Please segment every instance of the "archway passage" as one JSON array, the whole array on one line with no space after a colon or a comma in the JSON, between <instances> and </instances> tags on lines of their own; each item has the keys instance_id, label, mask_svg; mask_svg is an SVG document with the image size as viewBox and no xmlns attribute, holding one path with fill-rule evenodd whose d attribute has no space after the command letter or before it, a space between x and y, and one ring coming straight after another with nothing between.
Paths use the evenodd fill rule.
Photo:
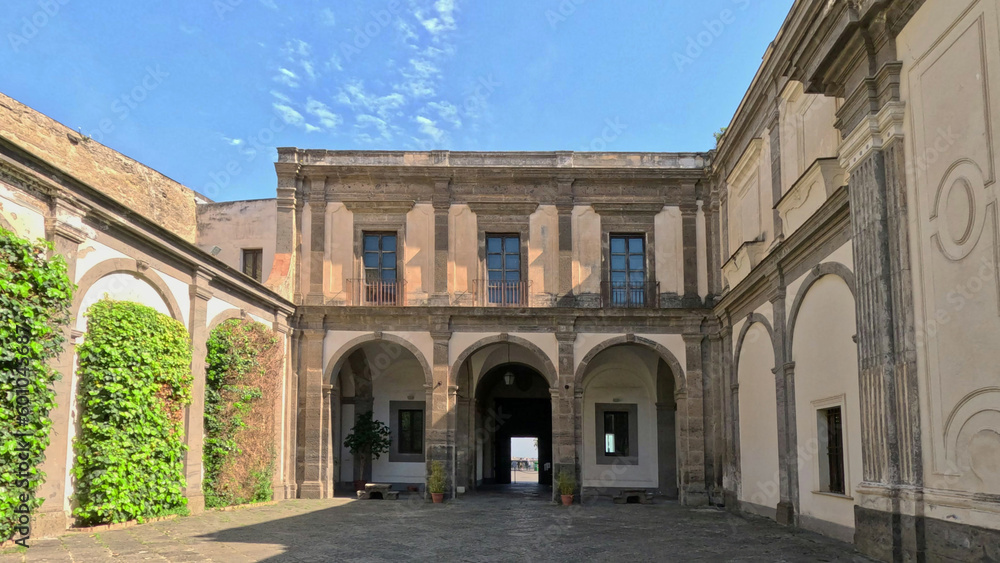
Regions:
<instances>
[{"instance_id":1,"label":"archway passage","mask_svg":"<svg viewBox=\"0 0 1000 563\"><path fill-rule=\"evenodd\" d=\"M526 365L515 363L504 363L491 368L482 378L476 392L476 438L477 482L481 484L507 485L512 483L511 465L511 438L536 438L538 442L538 486L552 486L552 414L551 397L548 384L544 377L534 369Z\"/></svg>"}]
</instances>

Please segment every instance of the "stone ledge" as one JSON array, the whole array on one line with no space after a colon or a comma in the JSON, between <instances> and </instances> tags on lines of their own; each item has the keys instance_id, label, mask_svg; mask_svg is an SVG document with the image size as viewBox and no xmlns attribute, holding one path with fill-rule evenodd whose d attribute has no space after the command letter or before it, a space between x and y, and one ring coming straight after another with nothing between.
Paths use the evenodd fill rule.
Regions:
<instances>
[{"instance_id":1,"label":"stone ledge","mask_svg":"<svg viewBox=\"0 0 1000 563\"><path fill-rule=\"evenodd\" d=\"M100 525L88 527L72 527L66 530L69 533L92 533L106 531L111 531L129 528L134 526L175 519L179 517L178 513L170 515L146 519L141 522L137 520L130 520L125 522Z\"/></svg>"}]
</instances>

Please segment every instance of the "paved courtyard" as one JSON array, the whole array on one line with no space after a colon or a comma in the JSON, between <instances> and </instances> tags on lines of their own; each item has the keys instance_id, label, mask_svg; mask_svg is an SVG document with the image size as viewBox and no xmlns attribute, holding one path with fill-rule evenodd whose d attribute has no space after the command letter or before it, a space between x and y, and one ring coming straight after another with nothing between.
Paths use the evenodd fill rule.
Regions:
<instances>
[{"instance_id":1,"label":"paved courtyard","mask_svg":"<svg viewBox=\"0 0 1000 563\"><path fill-rule=\"evenodd\" d=\"M402 561L767 561L866 561L851 546L797 529L784 528L763 519L748 519L713 509L690 510L671 503L652 505L599 505L564 508L526 492L511 494L481 494L438 506L412 501L299 500L225 512L219 511L98 534L72 533L57 539L35 540L27 551L0 554L0 563L20 561L161 561L178 562L211 561L325 562Z\"/></svg>"}]
</instances>

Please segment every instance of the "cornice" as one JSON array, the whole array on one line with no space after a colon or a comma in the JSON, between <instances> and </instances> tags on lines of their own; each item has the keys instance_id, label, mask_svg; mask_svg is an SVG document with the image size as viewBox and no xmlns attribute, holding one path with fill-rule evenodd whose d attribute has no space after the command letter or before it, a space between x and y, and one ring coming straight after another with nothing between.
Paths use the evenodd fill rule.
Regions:
<instances>
[{"instance_id":1,"label":"cornice","mask_svg":"<svg viewBox=\"0 0 1000 563\"><path fill-rule=\"evenodd\" d=\"M595 202L590 205L598 215L621 215L644 216L654 216L663 211L664 204L659 202L639 203L626 203L622 202L606 203L601 203Z\"/></svg>"},{"instance_id":2,"label":"cornice","mask_svg":"<svg viewBox=\"0 0 1000 563\"><path fill-rule=\"evenodd\" d=\"M517 216L524 217L529 216L535 212L539 206L539 202L507 201L469 201L467 204L472 212L479 216Z\"/></svg>"},{"instance_id":3,"label":"cornice","mask_svg":"<svg viewBox=\"0 0 1000 563\"><path fill-rule=\"evenodd\" d=\"M347 209L354 213L385 214L405 214L412 210L415 204L414 200L376 200L346 200L342 202Z\"/></svg>"}]
</instances>

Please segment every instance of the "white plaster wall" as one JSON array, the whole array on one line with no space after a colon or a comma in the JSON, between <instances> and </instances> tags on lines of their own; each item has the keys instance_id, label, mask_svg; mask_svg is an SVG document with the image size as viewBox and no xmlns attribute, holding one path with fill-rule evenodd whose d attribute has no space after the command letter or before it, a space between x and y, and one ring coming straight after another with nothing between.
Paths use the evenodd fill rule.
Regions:
<instances>
[{"instance_id":1,"label":"white plaster wall","mask_svg":"<svg viewBox=\"0 0 1000 563\"><path fill-rule=\"evenodd\" d=\"M449 365L454 366L461 354L469 349L477 342L488 337L497 336L498 333L456 332L452 336L449 346ZM558 367L558 342L553 333L511 333L509 335L521 338L530 342L542 350L554 368ZM530 354L523 357L527 363L545 375L541 364ZM519 348L518 344L511 343L512 349Z\"/></svg>"},{"instance_id":2,"label":"white plaster wall","mask_svg":"<svg viewBox=\"0 0 1000 563\"><path fill-rule=\"evenodd\" d=\"M422 354L428 366L433 367L433 339L429 332L394 332L386 333L400 338L415 346Z\"/></svg>"},{"instance_id":3,"label":"white plaster wall","mask_svg":"<svg viewBox=\"0 0 1000 563\"><path fill-rule=\"evenodd\" d=\"M805 296L794 325L792 359L795 364L795 393L797 434L799 455L799 492L801 514L854 529L854 490L862 478L861 425L857 346L852 339L856 332L854 298L847 284L840 277L829 275L816 280ZM845 443L845 497L820 493L820 465L824 460L819 451L820 430L817 409L842 405L843 428Z\"/></svg>"},{"instance_id":4,"label":"white plaster wall","mask_svg":"<svg viewBox=\"0 0 1000 563\"><path fill-rule=\"evenodd\" d=\"M917 359L921 398L923 476L928 489L926 515L954 523L1000 529L1000 504L968 501L972 494L1000 495L1000 392L997 388L998 341L1000 337L1000 269L997 262L997 208L1000 185L996 182L1000 159L995 140L1000 139L1000 87L995 78L1000 75L1000 6L994 1L953 0L924 3L897 38L898 58L903 62L901 97L906 106L904 129L907 162L906 179L914 292Z\"/></svg>"},{"instance_id":5,"label":"white plaster wall","mask_svg":"<svg viewBox=\"0 0 1000 563\"><path fill-rule=\"evenodd\" d=\"M616 347L606 350L596 357L588 368L588 373L584 381L582 485L586 487L622 487L653 488L658 487L658 454L656 432L655 388L657 357L651 353L637 353L637 347ZM596 407L597 403L637 404L638 463L634 465L598 465L597 460L599 444L595 443L596 433Z\"/></svg>"},{"instance_id":6,"label":"white plaster wall","mask_svg":"<svg viewBox=\"0 0 1000 563\"><path fill-rule=\"evenodd\" d=\"M778 452L776 398L773 349L769 334L761 323L754 323L748 331L744 340L738 366L740 443L742 484L739 499L766 508L765 515L773 516L773 511L780 500L778 474Z\"/></svg>"},{"instance_id":7,"label":"white plaster wall","mask_svg":"<svg viewBox=\"0 0 1000 563\"><path fill-rule=\"evenodd\" d=\"M477 218L467 204L451 205L449 212L449 292L453 294L465 294L474 291L473 282L479 278L478 241L478 227Z\"/></svg>"},{"instance_id":8,"label":"white plaster wall","mask_svg":"<svg viewBox=\"0 0 1000 563\"><path fill-rule=\"evenodd\" d=\"M32 198L20 190L0 181L0 216L3 220L0 225L5 225L17 235L28 240L45 239L45 219L44 212L39 208L31 206L31 202L40 206L42 202L32 202Z\"/></svg>"},{"instance_id":9,"label":"white plaster wall","mask_svg":"<svg viewBox=\"0 0 1000 563\"><path fill-rule=\"evenodd\" d=\"M416 204L406 217L406 240L403 248L404 256L406 289L408 301L416 304L425 303L433 291L434 259L434 210L432 204Z\"/></svg>"},{"instance_id":10,"label":"white plaster wall","mask_svg":"<svg viewBox=\"0 0 1000 563\"><path fill-rule=\"evenodd\" d=\"M679 207L665 207L655 218L654 222L655 240L655 263L657 280L660 284L660 291L664 293L672 293L680 295L684 294L683 281L684 277L683 256L683 231L681 211Z\"/></svg>"},{"instance_id":11,"label":"white plaster wall","mask_svg":"<svg viewBox=\"0 0 1000 563\"><path fill-rule=\"evenodd\" d=\"M528 253L528 271L529 279L532 284L531 293L556 295L559 291L558 284L559 262L558 233L558 212L555 205L541 205L530 217Z\"/></svg>"},{"instance_id":12,"label":"white plaster wall","mask_svg":"<svg viewBox=\"0 0 1000 563\"><path fill-rule=\"evenodd\" d=\"M853 272L853 243L849 241L835 250L824 258L821 263L838 263ZM803 275L787 284L786 287L786 319L790 319L791 310L794 304L795 297L798 293L802 283L808 274Z\"/></svg>"},{"instance_id":13,"label":"white plaster wall","mask_svg":"<svg viewBox=\"0 0 1000 563\"><path fill-rule=\"evenodd\" d=\"M115 273L105 276L96 282L87 290L82 299L77 320L77 329L86 332L86 320L85 313L92 305L107 296L114 300L135 302L151 307L164 315L171 316L167 305L154 288L144 280L128 273Z\"/></svg>"},{"instance_id":14,"label":"white plaster wall","mask_svg":"<svg viewBox=\"0 0 1000 563\"><path fill-rule=\"evenodd\" d=\"M189 281L182 281L172 277L162 272L156 271L169 289L178 305L182 318L180 319L188 330L190 330L190 316L191 308L190 285Z\"/></svg>"},{"instance_id":15,"label":"white plaster wall","mask_svg":"<svg viewBox=\"0 0 1000 563\"><path fill-rule=\"evenodd\" d=\"M399 359L379 377L373 380L374 417L392 428L394 422L390 420L390 401L426 401L426 395L424 375L420 364L407 353ZM372 477L375 482L423 482L426 474L426 465L422 462L410 463L390 462L388 452L378 460L374 460ZM425 412L425 427L428 422L430 413L428 408ZM352 422L345 427L349 433Z\"/></svg>"},{"instance_id":16,"label":"white plaster wall","mask_svg":"<svg viewBox=\"0 0 1000 563\"><path fill-rule=\"evenodd\" d=\"M120 258L133 259L121 252L92 239L88 239L81 244L78 251L77 260L77 268L74 283L78 283L87 272L96 265L107 260Z\"/></svg>"},{"instance_id":17,"label":"white plaster wall","mask_svg":"<svg viewBox=\"0 0 1000 563\"><path fill-rule=\"evenodd\" d=\"M242 249L262 248L262 280L267 280L273 265L276 243L277 208L275 199L204 204L197 207L198 227L197 245L208 253L215 245L222 249L216 257L235 269L242 271Z\"/></svg>"},{"instance_id":18,"label":"white plaster wall","mask_svg":"<svg viewBox=\"0 0 1000 563\"><path fill-rule=\"evenodd\" d=\"M573 284L575 293L599 293L601 285L601 223L600 216L589 206L575 206L572 213L573 231Z\"/></svg>"},{"instance_id":19,"label":"white plaster wall","mask_svg":"<svg viewBox=\"0 0 1000 563\"><path fill-rule=\"evenodd\" d=\"M371 332L361 331L328 331L324 337L323 354L324 378L329 375L332 368L331 362L344 359L343 354L347 351L343 349L347 343L356 338L373 334Z\"/></svg>"},{"instance_id":20,"label":"white plaster wall","mask_svg":"<svg viewBox=\"0 0 1000 563\"><path fill-rule=\"evenodd\" d=\"M782 194L786 193L812 164L816 159L837 157L840 140L838 130L834 127L839 100L818 94L804 94L801 83L796 82L787 87L781 107L780 129Z\"/></svg>"},{"instance_id":21,"label":"white plaster wall","mask_svg":"<svg viewBox=\"0 0 1000 563\"><path fill-rule=\"evenodd\" d=\"M354 277L354 232L353 213L346 208L342 202L332 202L327 204L326 224L327 228L326 232L327 238L324 262L328 264L328 275L324 275L324 290L326 294L334 297L347 298L344 294L346 280ZM303 227L303 245L309 244ZM307 214L303 219L303 225L308 218ZM308 252L308 248L303 248L303 253Z\"/></svg>"}]
</instances>

